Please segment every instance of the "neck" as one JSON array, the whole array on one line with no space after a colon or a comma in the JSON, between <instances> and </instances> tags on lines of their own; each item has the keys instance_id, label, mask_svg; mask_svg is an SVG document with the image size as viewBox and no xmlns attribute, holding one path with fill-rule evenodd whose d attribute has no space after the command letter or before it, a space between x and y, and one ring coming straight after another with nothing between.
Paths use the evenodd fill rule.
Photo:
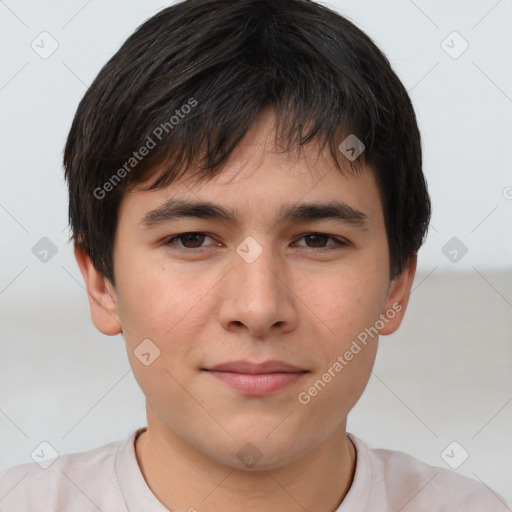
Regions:
<instances>
[{"instance_id":1,"label":"neck","mask_svg":"<svg viewBox=\"0 0 512 512\"><path fill-rule=\"evenodd\" d=\"M227 466L196 450L170 431L152 423L148 419L148 428L136 440L135 449L139 465L147 483L153 493L165 507L171 510L214 512L249 509L255 512L266 512L276 510L291 512L309 510L320 512L334 512L342 502L351 485L355 469L355 449L346 435L344 423L311 452L291 464L266 471L244 471Z\"/></svg>"}]
</instances>

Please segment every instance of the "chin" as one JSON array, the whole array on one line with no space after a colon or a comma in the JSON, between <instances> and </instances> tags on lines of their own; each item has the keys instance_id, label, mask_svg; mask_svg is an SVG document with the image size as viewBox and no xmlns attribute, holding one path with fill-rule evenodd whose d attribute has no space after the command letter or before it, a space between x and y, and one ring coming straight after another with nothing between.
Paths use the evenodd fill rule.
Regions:
<instances>
[{"instance_id":1,"label":"chin","mask_svg":"<svg viewBox=\"0 0 512 512\"><path fill-rule=\"evenodd\" d=\"M218 462L232 469L251 472L275 470L293 463L305 455L308 451L306 447L298 446L297 441L292 435L282 436L277 436L273 439L266 438L268 431L267 429L263 435L252 438L250 441L247 436L235 437L229 441L227 446L219 446L216 452L212 452L209 446L209 455Z\"/></svg>"}]
</instances>

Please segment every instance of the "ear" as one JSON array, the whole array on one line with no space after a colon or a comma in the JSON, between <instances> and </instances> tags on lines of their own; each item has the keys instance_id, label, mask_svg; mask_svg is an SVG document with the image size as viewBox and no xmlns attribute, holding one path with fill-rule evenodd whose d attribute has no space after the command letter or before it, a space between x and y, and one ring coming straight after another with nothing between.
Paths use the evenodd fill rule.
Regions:
<instances>
[{"instance_id":1,"label":"ear","mask_svg":"<svg viewBox=\"0 0 512 512\"><path fill-rule=\"evenodd\" d=\"M122 332L122 327L119 318L115 291L109 280L100 274L94 266L87 252L79 245L75 245L74 250L75 257L85 282L90 306L92 320L96 328L104 334L113 336Z\"/></svg>"},{"instance_id":2,"label":"ear","mask_svg":"<svg viewBox=\"0 0 512 512\"><path fill-rule=\"evenodd\" d=\"M407 307L415 274L417 262L417 254L414 254L409 260L402 273L390 282L384 311L381 317L384 327L378 331L380 335L387 335L391 334L397 330L401 324Z\"/></svg>"}]
</instances>

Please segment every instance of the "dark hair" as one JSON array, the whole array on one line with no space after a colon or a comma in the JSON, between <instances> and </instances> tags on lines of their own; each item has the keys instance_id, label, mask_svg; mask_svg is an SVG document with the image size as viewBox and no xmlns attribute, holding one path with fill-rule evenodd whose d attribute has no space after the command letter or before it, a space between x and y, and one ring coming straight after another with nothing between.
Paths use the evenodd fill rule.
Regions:
<instances>
[{"instance_id":1,"label":"dark hair","mask_svg":"<svg viewBox=\"0 0 512 512\"><path fill-rule=\"evenodd\" d=\"M140 26L105 65L87 91L76 112L64 152L65 175L69 186L69 218L73 242L85 248L97 270L114 284L113 251L118 209L123 193L148 180L147 191L165 187L194 166L200 179L212 179L262 111L270 107L276 115L276 145L288 152L316 140L322 149L328 147L340 172L349 165L354 173L366 163L375 173L382 199L389 247L391 279L400 274L411 256L422 246L430 218L430 201L423 173L420 135L410 98L385 56L369 38L349 20L325 7L308 0L185 0L161 11ZM364 152L353 162L337 148L350 133L364 143Z\"/></svg>"}]
</instances>

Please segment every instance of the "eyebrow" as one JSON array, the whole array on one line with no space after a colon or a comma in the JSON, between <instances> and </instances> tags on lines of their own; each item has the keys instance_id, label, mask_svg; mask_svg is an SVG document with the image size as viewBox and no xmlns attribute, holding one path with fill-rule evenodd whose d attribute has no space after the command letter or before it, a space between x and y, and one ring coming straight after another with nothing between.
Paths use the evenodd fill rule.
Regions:
<instances>
[{"instance_id":1,"label":"eyebrow","mask_svg":"<svg viewBox=\"0 0 512 512\"><path fill-rule=\"evenodd\" d=\"M238 220L238 215L233 209L207 201L188 201L176 199L169 199L157 208L148 212L140 219L139 224L142 228L150 228L160 224L181 218L219 219L235 224ZM285 205L281 207L277 223L309 221L324 219L331 219L363 229L368 227L369 219L366 214L340 201L332 201L324 203L306 203Z\"/></svg>"}]
</instances>

